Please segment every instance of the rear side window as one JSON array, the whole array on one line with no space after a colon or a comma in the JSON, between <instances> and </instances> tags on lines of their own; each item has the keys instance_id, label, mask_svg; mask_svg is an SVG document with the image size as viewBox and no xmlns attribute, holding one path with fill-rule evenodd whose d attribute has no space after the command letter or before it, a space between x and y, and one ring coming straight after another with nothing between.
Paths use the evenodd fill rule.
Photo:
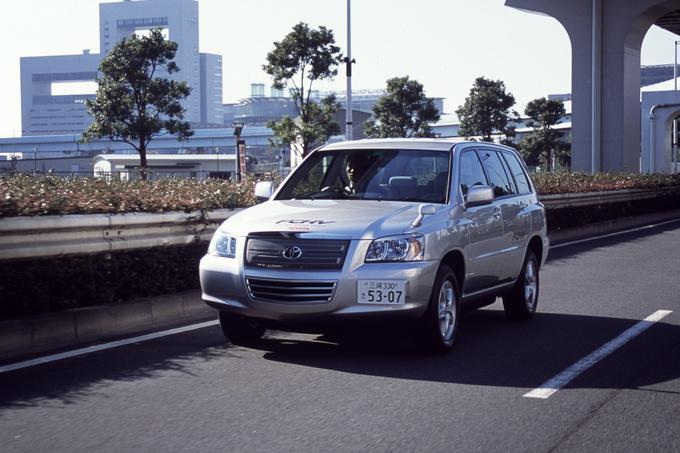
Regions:
<instances>
[{"instance_id":1,"label":"rear side window","mask_svg":"<svg viewBox=\"0 0 680 453\"><path fill-rule=\"evenodd\" d=\"M480 161L477 155L474 151L466 151L461 155L460 162L460 187L464 196L466 196L470 187L477 185L488 185L486 176L485 175Z\"/></svg>"},{"instance_id":2,"label":"rear side window","mask_svg":"<svg viewBox=\"0 0 680 453\"><path fill-rule=\"evenodd\" d=\"M504 152L503 155L509 167L511 173L516 183L520 194L527 194L531 193L531 187L529 183L528 179L521 164L518 159L514 154L508 152Z\"/></svg>"},{"instance_id":3,"label":"rear side window","mask_svg":"<svg viewBox=\"0 0 680 453\"><path fill-rule=\"evenodd\" d=\"M510 195L516 193L513 185L509 177L506 173L504 166L497 152L488 150L480 150L480 157L489 179L490 184L493 188L495 197L500 197Z\"/></svg>"}]
</instances>

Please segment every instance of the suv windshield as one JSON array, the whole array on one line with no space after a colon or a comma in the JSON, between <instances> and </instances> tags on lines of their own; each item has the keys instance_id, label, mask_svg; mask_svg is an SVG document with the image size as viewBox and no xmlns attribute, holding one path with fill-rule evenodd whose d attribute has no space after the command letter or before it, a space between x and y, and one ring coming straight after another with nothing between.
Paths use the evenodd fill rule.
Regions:
<instances>
[{"instance_id":1,"label":"suv windshield","mask_svg":"<svg viewBox=\"0 0 680 453\"><path fill-rule=\"evenodd\" d=\"M353 150L317 151L299 167L283 187L276 198L280 200L299 199L345 199L386 200L445 203L447 199L449 180L449 151L379 149Z\"/></svg>"}]
</instances>

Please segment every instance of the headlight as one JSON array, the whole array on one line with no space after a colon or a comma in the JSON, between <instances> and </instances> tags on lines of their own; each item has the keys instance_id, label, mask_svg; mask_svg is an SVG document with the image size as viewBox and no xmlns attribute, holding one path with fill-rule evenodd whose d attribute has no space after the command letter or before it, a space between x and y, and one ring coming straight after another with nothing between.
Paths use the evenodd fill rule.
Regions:
<instances>
[{"instance_id":1,"label":"headlight","mask_svg":"<svg viewBox=\"0 0 680 453\"><path fill-rule=\"evenodd\" d=\"M424 253L424 237L421 235L407 235L403 236L394 236L377 239L372 241L368 248L365 261L368 262L405 261L422 261Z\"/></svg>"},{"instance_id":2,"label":"headlight","mask_svg":"<svg viewBox=\"0 0 680 453\"><path fill-rule=\"evenodd\" d=\"M208 251L209 256L210 255L230 258L234 258L236 254L236 238L218 230L214 234L209 246Z\"/></svg>"}]
</instances>

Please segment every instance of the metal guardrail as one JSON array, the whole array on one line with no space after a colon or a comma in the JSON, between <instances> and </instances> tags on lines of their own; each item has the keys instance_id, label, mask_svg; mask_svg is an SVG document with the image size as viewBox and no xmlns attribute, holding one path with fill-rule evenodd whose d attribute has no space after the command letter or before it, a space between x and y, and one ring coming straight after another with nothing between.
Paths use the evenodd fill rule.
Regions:
<instances>
[{"instance_id":1,"label":"metal guardrail","mask_svg":"<svg viewBox=\"0 0 680 453\"><path fill-rule=\"evenodd\" d=\"M0 261L98 253L173 245L188 244L198 240L209 240L220 223L243 209L221 209L207 212L204 216L201 212L175 212L156 214L143 213L18 217L0 219ZM581 207L653 198L670 194L680 194L680 188L674 188L609 191L541 196L540 200L549 210L571 207Z\"/></svg>"},{"instance_id":2,"label":"metal guardrail","mask_svg":"<svg viewBox=\"0 0 680 453\"><path fill-rule=\"evenodd\" d=\"M675 194L680 194L680 187L670 187L659 189L633 189L606 191L590 192L568 194L546 195L539 196L539 199L547 209L557 209L571 207L583 207L613 203L640 200Z\"/></svg>"},{"instance_id":3,"label":"metal guardrail","mask_svg":"<svg viewBox=\"0 0 680 453\"><path fill-rule=\"evenodd\" d=\"M0 261L98 253L173 245L187 244L200 240L209 240L220 223L242 209L222 209L207 212L204 216L201 212L184 213L176 212L153 214L145 213L18 217L0 219Z\"/></svg>"}]
</instances>

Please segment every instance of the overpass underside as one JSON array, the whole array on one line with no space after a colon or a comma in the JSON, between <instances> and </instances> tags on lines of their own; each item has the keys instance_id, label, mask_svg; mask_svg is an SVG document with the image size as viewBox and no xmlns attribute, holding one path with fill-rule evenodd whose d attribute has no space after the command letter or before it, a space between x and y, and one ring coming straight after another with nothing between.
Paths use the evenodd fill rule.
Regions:
<instances>
[{"instance_id":1,"label":"overpass underside","mask_svg":"<svg viewBox=\"0 0 680 453\"><path fill-rule=\"evenodd\" d=\"M680 35L680 0L569 0L506 0L506 6L551 16L561 23L570 38L572 51L572 169L592 172L603 171L618 171L637 172L640 168L641 135L640 128L641 117L640 100L640 54L643 39L650 27L655 24Z\"/></svg>"}]
</instances>

